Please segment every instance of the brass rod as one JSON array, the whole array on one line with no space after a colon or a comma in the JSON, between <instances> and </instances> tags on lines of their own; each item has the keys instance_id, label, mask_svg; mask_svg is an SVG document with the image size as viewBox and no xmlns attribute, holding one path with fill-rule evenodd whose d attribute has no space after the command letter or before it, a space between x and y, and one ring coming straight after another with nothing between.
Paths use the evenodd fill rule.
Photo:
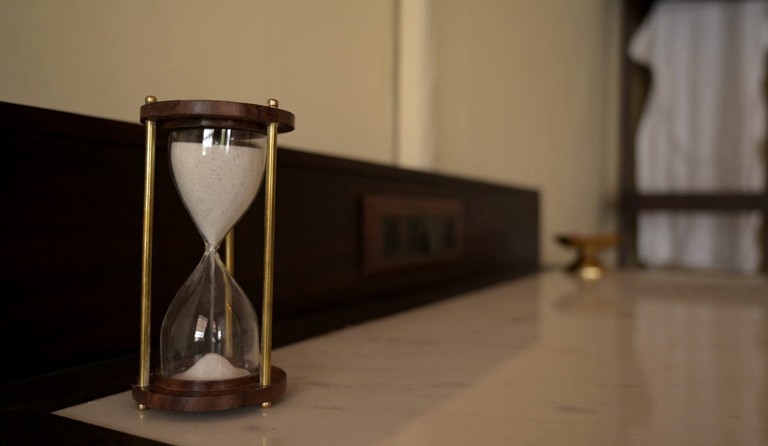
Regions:
<instances>
[{"instance_id":1,"label":"brass rod","mask_svg":"<svg viewBox=\"0 0 768 446\"><path fill-rule=\"evenodd\" d=\"M146 142L144 196L143 220L142 259L141 317L139 386L143 388L149 386L150 368L150 347L151 339L150 331L151 321L150 317L151 303L151 283L153 223L154 189L156 130L156 122L147 118L145 126L145 136ZM151 103L156 102L156 98L152 96L147 96L144 103ZM140 409L145 407L139 405Z\"/></svg>"},{"instance_id":2,"label":"brass rod","mask_svg":"<svg viewBox=\"0 0 768 446\"><path fill-rule=\"evenodd\" d=\"M262 338L260 383L263 388L271 384L271 356L272 332L273 275L275 216L276 163L277 136L278 123L272 122L268 124L267 135L266 179L265 196L265 238L264 261L262 318ZM278 107L277 100L269 99L269 107ZM268 408L272 402L265 402L261 405Z\"/></svg>"},{"instance_id":3,"label":"brass rod","mask_svg":"<svg viewBox=\"0 0 768 446\"><path fill-rule=\"evenodd\" d=\"M229 281L225 281L225 317L224 340L224 351L226 357L231 358L233 354L233 319L232 296L232 290ZM227 234L225 240L225 263L228 271L234 278L234 264L235 260L234 253L234 226Z\"/></svg>"},{"instance_id":4,"label":"brass rod","mask_svg":"<svg viewBox=\"0 0 768 446\"><path fill-rule=\"evenodd\" d=\"M227 234L225 240L225 264L229 273L234 277L234 263L235 259L234 256L234 226Z\"/></svg>"}]
</instances>

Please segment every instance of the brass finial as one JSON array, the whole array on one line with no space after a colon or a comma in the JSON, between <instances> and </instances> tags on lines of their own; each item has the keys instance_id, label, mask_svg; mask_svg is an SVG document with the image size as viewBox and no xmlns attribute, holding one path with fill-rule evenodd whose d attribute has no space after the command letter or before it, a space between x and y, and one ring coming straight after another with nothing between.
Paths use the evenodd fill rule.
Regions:
<instances>
[{"instance_id":1,"label":"brass finial","mask_svg":"<svg viewBox=\"0 0 768 446\"><path fill-rule=\"evenodd\" d=\"M277 99L269 99L268 101L268 105L271 107L277 108L279 105L279 103Z\"/></svg>"},{"instance_id":2,"label":"brass finial","mask_svg":"<svg viewBox=\"0 0 768 446\"><path fill-rule=\"evenodd\" d=\"M149 95L151 96L146 96L144 101L146 105L147 104L153 103L157 102L157 98L154 96L153 96Z\"/></svg>"}]
</instances>

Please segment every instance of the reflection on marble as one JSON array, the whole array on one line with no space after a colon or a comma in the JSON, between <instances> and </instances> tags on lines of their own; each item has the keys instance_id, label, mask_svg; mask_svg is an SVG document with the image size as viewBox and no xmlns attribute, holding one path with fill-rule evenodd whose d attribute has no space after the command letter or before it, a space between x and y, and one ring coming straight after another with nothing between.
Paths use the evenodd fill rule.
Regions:
<instances>
[{"instance_id":1,"label":"reflection on marble","mask_svg":"<svg viewBox=\"0 0 768 446\"><path fill-rule=\"evenodd\" d=\"M284 399L269 410L247 409L215 414L176 414L157 411L139 412L127 392L59 411L59 415L174 444L280 445L297 444L372 445L528 444L533 445L768 444L768 278L649 272L618 272L597 283L582 283L569 276L553 272L484 289L460 297L302 342L274 351L274 360L289 373L289 389Z\"/></svg>"}]
</instances>

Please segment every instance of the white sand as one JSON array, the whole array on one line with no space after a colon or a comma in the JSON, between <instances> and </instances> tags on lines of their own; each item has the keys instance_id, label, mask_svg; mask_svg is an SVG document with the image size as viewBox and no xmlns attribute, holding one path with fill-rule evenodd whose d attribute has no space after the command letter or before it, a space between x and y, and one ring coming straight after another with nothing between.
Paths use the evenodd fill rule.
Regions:
<instances>
[{"instance_id":1,"label":"white sand","mask_svg":"<svg viewBox=\"0 0 768 446\"><path fill-rule=\"evenodd\" d=\"M174 379L198 381L210 381L231 379L251 375L249 371L243 368L238 368L234 366L224 357L215 353L208 353L201 358L191 367L185 371L173 376Z\"/></svg>"},{"instance_id":2,"label":"white sand","mask_svg":"<svg viewBox=\"0 0 768 446\"><path fill-rule=\"evenodd\" d=\"M265 166L264 161L265 151L249 147L216 145L205 147L201 143L173 142L170 151L170 161L179 192L199 230L205 239L213 246L217 246L229 230L249 207L259 189Z\"/></svg>"}]
</instances>

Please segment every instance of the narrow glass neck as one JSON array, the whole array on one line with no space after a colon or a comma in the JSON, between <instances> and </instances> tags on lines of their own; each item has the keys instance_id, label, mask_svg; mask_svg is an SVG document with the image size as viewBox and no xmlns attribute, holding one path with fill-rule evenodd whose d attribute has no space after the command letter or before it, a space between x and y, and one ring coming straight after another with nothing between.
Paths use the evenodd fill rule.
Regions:
<instances>
[{"instance_id":1,"label":"narrow glass neck","mask_svg":"<svg viewBox=\"0 0 768 446\"><path fill-rule=\"evenodd\" d=\"M221 243L221 241L214 245L205 240L204 239L205 247L205 253L210 255L217 254Z\"/></svg>"}]
</instances>

